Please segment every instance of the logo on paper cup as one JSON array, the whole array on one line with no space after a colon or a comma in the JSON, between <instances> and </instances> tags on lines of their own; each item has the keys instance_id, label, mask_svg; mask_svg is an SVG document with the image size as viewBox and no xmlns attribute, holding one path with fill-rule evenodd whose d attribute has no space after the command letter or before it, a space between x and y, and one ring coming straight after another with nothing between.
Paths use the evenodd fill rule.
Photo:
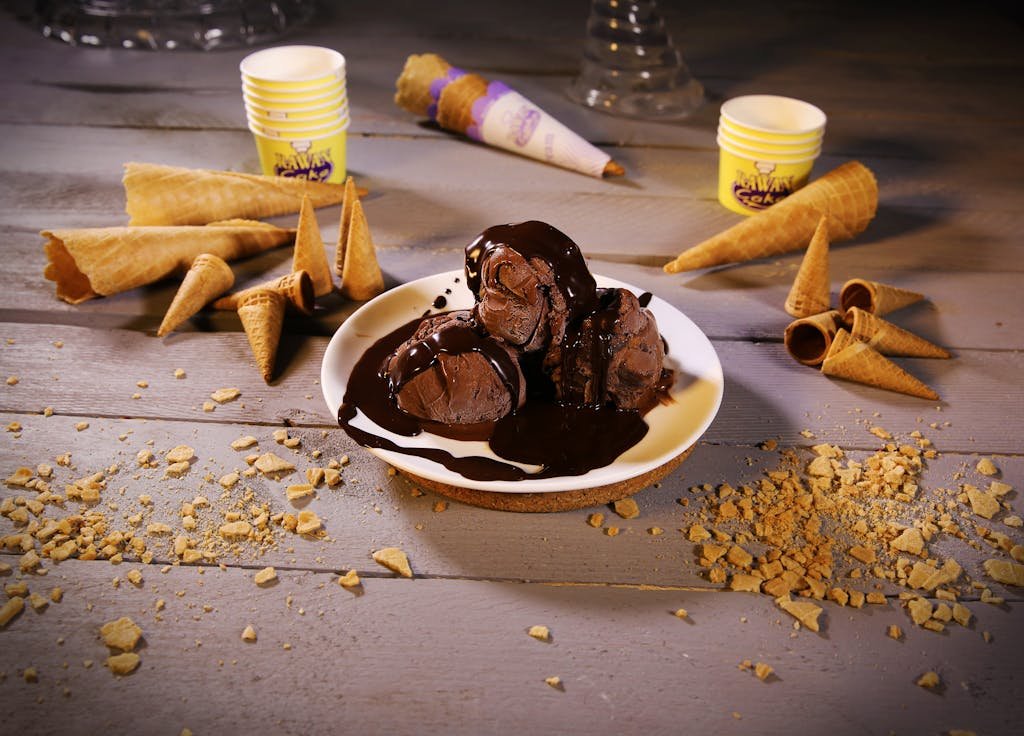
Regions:
<instances>
[{"instance_id":1,"label":"logo on paper cup","mask_svg":"<svg viewBox=\"0 0 1024 736\"><path fill-rule=\"evenodd\" d=\"M289 154L275 153L274 171L276 175L313 181L327 181L334 169L334 164L329 147L318 149L313 149L311 141L305 140L291 141L291 146L294 152Z\"/></svg>"},{"instance_id":2,"label":"logo on paper cup","mask_svg":"<svg viewBox=\"0 0 1024 736\"><path fill-rule=\"evenodd\" d=\"M759 173L753 174L737 170L732 187L732 194L739 203L748 208L758 210L765 209L793 193L795 189L794 176L773 176L776 165L770 162L755 162L755 167Z\"/></svg>"}]
</instances>

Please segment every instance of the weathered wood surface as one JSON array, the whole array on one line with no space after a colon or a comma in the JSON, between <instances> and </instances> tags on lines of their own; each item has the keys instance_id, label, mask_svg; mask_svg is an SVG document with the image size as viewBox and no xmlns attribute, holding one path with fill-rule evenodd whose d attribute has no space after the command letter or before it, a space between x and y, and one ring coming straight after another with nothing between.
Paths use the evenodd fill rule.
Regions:
<instances>
[{"instance_id":1,"label":"weathered wood surface","mask_svg":"<svg viewBox=\"0 0 1024 736\"><path fill-rule=\"evenodd\" d=\"M557 514L500 514L452 502L436 510L440 496L413 494L414 486L363 451L341 432L289 427L289 436L301 438L301 446L293 451L273 441L273 426L216 422L229 403L202 422L90 418L87 430L74 430L81 417L0 414L0 423L20 422L21 438L0 437L9 466L0 469L5 478L20 466L54 465L54 487L59 493L67 483L117 465L98 504L115 529L141 531L151 522L167 523L174 530L170 535L144 534L157 563L172 562L171 540L182 532L180 505L202 494L211 500L212 508L200 510L201 530L189 535L200 539L204 530L215 530L227 509L250 488L257 504L268 503L273 513L309 508L322 519L331 540L317 541L286 534L274 548L253 548L220 557L222 562L250 567L265 565L327 571L366 565L373 550L397 544L408 553L416 575L434 577L582 583L620 583L710 587L705 572L697 563L696 547L684 534L692 523L703 523L697 512L707 492L694 487L754 484L768 471L785 467L780 454L751 446L700 444L680 469L635 497L641 511L639 518L626 520L604 507ZM930 504L947 498L938 489L958 490L963 482L985 487L988 481L974 469L979 456L945 450L929 463L920 483L924 491L896 523L911 523ZM981 562L995 554L972 530L973 522L1012 534L1002 522L1003 513L991 522L971 515L966 504L958 504L956 514L963 514L973 545L940 535L933 546L939 555L954 557L973 579L984 580L1003 596L1019 599L1019 591L997 585L982 575ZM216 481L225 474L246 469L245 456L270 451L292 461L298 471L278 481L246 476L227 495ZM347 456L351 460L342 470L343 484L335 488L320 487L314 499L290 504L285 497L285 486L305 481L304 471ZM841 444L860 460L885 444L867 430L874 425L897 429L886 417L851 416ZM192 469L181 479L165 478L163 454L182 443L197 450ZM1024 488L1024 458L996 456L1001 481ZM942 449L947 431L912 424L899 433L903 440L918 426ZM135 455L148 447L158 458L157 468L138 468ZM258 438L258 446L236 451L229 444L244 434ZM0 498L33 495L21 488L0 488ZM606 516L599 529L587 525L587 517L596 510ZM73 468L55 466L56 455L71 452ZM0 535L17 531L7 519L0 518ZM134 528L126 519L144 511L144 523ZM61 517L78 507L72 502L65 511L52 510L45 515ZM873 590L874 577L855 584L865 591ZM248 411L256 407L245 394L237 401ZM138 503L142 494L152 497L152 507ZM618 537L604 534L608 526L618 527ZM158 377L147 391L160 390ZM831 520L838 535L842 521ZM836 569L842 579L845 562Z\"/></svg>"},{"instance_id":2,"label":"weathered wood surface","mask_svg":"<svg viewBox=\"0 0 1024 736\"><path fill-rule=\"evenodd\" d=\"M129 159L256 172L256 153L242 115L237 66L245 50L173 54L71 48L40 38L30 26L0 17L0 240L5 272L0 295L0 379L17 374L17 386L0 385L0 423L23 427L0 435L0 475L72 452L73 468L55 468L60 483L118 464L98 507L119 526L151 495L147 519L179 526L179 504L203 492L216 501L200 522L215 526L224 503L217 477L246 463L229 442L247 433L303 470L348 455L344 484L308 502L326 523L329 542L283 535L275 547L221 556L224 567L160 567L171 559L169 539L148 537L154 564L67 561L28 581L34 591L62 585L67 597L40 614L27 610L0 632L0 684L8 730L38 733L268 731L281 732L514 733L539 729L559 733L943 733L958 728L989 735L1016 732L1021 589L988 583L1009 605L987 606L970 587L963 591L977 621L939 635L914 627L887 586L888 603L857 611L826 604L823 633L797 632L768 597L719 591L702 575L692 543L680 532L703 494L692 486L751 482L780 461L757 443L776 438L782 450L833 441L860 458L882 444L868 429L880 425L901 438L920 429L937 447L907 518L961 483L986 484L973 467L982 456L995 458L1003 482L1024 486L1022 415L1024 224L1020 194L1021 33L1004 7L919 8L790 2L765 13L763 3L663 5L670 27L711 101L687 122L671 125L615 119L574 106L563 95L580 53L587 3L386 2L332 5L324 19L289 40L333 46L347 54L352 117L348 167L371 192L365 207L389 285L460 266L464 243L494 222L543 218L580 242L594 270L652 292L685 312L712 338L727 374L723 409L688 461L662 483L637 495L640 517L625 521L606 508L550 515L499 514L422 495L337 430L320 397L319 366L329 336L357 306L332 297L308 320L289 319L276 383L260 381L234 313L202 314L165 341L152 336L177 286L169 282L72 307L56 300L43 272L40 229L124 223L121 163ZM929 301L890 315L892 320L954 350L951 361L899 360L943 395L940 405L832 380L790 361L779 341L789 317L780 309L800 259L796 254L738 266L669 276L659 269L666 259L739 220L715 202L717 102L747 92L773 92L813 100L830 116L819 174L850 158L862 159L880 179L880 214L865 233L831 252L833 292L855 275L922 291ZM392 86L406 54L431 50L516 87L627 166L627 178L602 182L460 140L394 107ZM98 626L130 614L146 632L140 671L117 680L104 670ZM1020 511L1019 489L993 522L967 517L968 543L941 534L931 548L982 581L981 560L1002 555L977 539L975 521L1022 540L1002 519ZM133 463L140 448L162 451L183 443L196 447L194 466L181 480ZM233 265L240 287L287 270L291 253L284 248ZM370 552L388 544L407 550L418 579L398 580L371 561ZM242 480L276 510L294 510L283 491L283 481ZM735 667L745 658L771 664L779 676L766 684ZM362 596L338 587L336 573L354 566L364 577ZM239 386L241 399L203 412L211 390ZM281 582L264 591L250 579L265 563L277 566ZM329 250L337 236L336 206L317 213ZM303 442L296 454L274 443L272 431L284 425ZM585 523L594 510L622 531L614 538ZM537 622L552 627L552 643L535 642L524 631ZM937 693L913 685L928 669L943 677ZM260 632L255 646L238 639L249 622ZM890 622L908 633L900 643L884 636ZM146 576L140 589L123 580L134 567ZM27 666L39 669L39 683L22 681ZM27 494L3 485L0 500ZM564 692L542 681L560 675ZM691 622L670 614L688 608Z\"/></svg>"},{"instance_id":3,"label":"weathered wood surface","mask_svg":"<svg viewBox=\"0 0 1024 736\"><path fill-rule=\"evenodd\" d=\"M791 618L765 597L680 590L561 586L458 580L398 580L364 576L362 596L341 588L330 573L282 572L273 588L257 589L248 571L144 568L139 588L122 579L131 565L88 564L69 561L30 581L32 589L65 588L64 600L39 614L27 610L6 629L0 690L9 709L4 722L11 733L181 732L266 732L302 734L325 730L358 733L518 733L538 725L564 734L701 732L777 734L826 730L831 734L946 733L953 728L1008 735L1007 705L1019 697L1019 663L1009 644L1018 639L1023 609L1001 610L977 603L971 629L957 627L943 635L910 628L906 614L890 604L857 611L828 606L821 633L793 630ZM144 630L138 671L117 679L102 666L107 652L97 634L101 624L128 615ZM769 663L776 673L765 683L737 666L744 660ZM913 683L930 669L942 677L942 688L931 693ZM536 641L525 632L536 623L550 627L551 642ZM895 623L908 632L901 642L885 637L886 626ZM29 685L19 675L27 666L37 669L39 681ZM255 644L241 641L241 631L249 624L258 632ZM560 676L563 689L549 688L544 679ZM158 621L155 600L167 601ZM690 620L672 615L683 606Z\"/></svg>"}]
</instances>

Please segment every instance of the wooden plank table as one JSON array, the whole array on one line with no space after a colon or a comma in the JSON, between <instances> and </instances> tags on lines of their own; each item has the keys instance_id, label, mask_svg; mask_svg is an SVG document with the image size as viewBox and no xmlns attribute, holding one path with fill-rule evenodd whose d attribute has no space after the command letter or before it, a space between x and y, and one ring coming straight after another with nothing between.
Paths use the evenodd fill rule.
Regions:
<instances>
[{"instance_id":1,"label":"wooden plank table","mask_svg":"<svg viewBox=\"0 0 1024 736\"><path fill-rule=\"evenodd\" d=\"M177 286L170 281L74 306L59 301L43 275L40 229L124 224L121 163L131 160L257 172L256 152L245 126L236 70L245 50L176 54L76 48L47 40L10 13L0 18L0 228L5 278L0 294L0 377L17 377L0 389L0 475L51 464L53 491L100 471L107 479L97 505L47 504L30 525L84 511L104 514L110 531L136 529L153 558L42 560L42 570L23 572L18 515L0 516L0 581L45 596L60 586L63 598L0 627L0 689L5 733L522 733L940 734L959 729L985 734L1018 733L1024 617L1020 590L987 578L981 564L1021 544L1019 491L1010 490L993 520L977 517L960 495L965 484L988 488L978 460L991 458L1001 484L1024 485L1022 426L1024 223L1020 28L1001 4L950 10L802 2L698 4L666 9L666 18L711 101L686 123L667 124L618 120L572 105L562 93L578 64L587 3L337 3L289 40L335 47L346 54L352 115L348 168L370 192L364 204L389 286L460 266L463 245L488 225L536 218L553 223L581 244L593 270L653 292L690 316L710 336L724 367L727 391L719 416L680 469L636 497L640 517L625 520L606 507L539 516L482 510L421 492L338 431L320 396L319 365L330 335L358 306L330 296L311 319L288 319L279 376L269 387L259 378L235 313L203 313L168 339L153 336ZM929 296L893 321L951 349L953 360L899 360L944 397L933 403L830 379L790 361L781 343L784 300L800 255L678 275L662 273L665 260L738 220L715 201L717 102L757 91L813 100L830 116L818 174L852 158L866 163L880 180L879 215L863 235L831 252L833 290L853 276L895 283ZM912 445L917 431L933 443L914 497L889 521L908 525L947 511L961 533L937 533L925 554L959 562L965 573L948 587L974 615L966 628L951 622L940 634L914 625L904 605L909 595L938 596L871 575L871 566L852 564L839 528L833 586L884 593L884 602L857 609L823 601L820 632L799 628L769 595L730 591L711 579L688 532L723 484L756 486L791 458L802 468L818 443L833 443L859 461L884 447L877 427ZM623 180L599 181L476 145L424 125L392 104L393 83L407 54L428 51L512 84L627 167ZM217 479L247 464L230 442L245 434L304 469L343 461L341 486L320 489L309 505L324 521L328 537L312 540L278 530L261 544L245 542L195 564L181 564L171 540L184 532L181 503L206 495L193 536L214 535L227 510L291 512L280 483L255 476L226 491ZM122 678L107 672L100 625L129 615L143 630L138 670ZM289 270L290 254L285 247L232 265L241 287ZM400 579L372 561L371 552L387 545L407 551L416 577ZM161 454L181 443L196 448L192 468L183 478L165 479ZM27 511L35 491L7 483L0 502ZM317 212L327 248L336 241L339 208ZM239 387L240 399L203 411L211 391ZM746 659L775 669L765 682L739 667ZM363 581L355 591L338 586L339 573L355 568ZM253 573L270 565L278 582L259 588ZM275 443L280 427L302 443L292 451ZM937 689L914 684L928 670L942 678ZM149 449L160 464L139 468L136 454ZM526 634L537 623L551 629L547 643ZM257 631L256 643L240 639L247 624Z\"/></svg>"}]
</instances>

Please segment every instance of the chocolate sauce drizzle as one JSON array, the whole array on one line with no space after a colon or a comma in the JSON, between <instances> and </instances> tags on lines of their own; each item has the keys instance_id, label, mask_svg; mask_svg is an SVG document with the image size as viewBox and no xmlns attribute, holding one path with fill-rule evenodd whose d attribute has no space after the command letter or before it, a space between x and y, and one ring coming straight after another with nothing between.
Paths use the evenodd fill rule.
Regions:
<instances>
[{"instance_id":1,"label":"chocolate sauce drizzle","mask_svg":"<svg viewBox=\"0 0 1024 736\"><path fill-rule=\"evenodd\" d=\"M524 406L496 422L464 426L453 434L460 439L487 440L496 455L508 461L541 466L540 472L530 473L514 465L481 456L456 457L439 448L404 447L390 440L352 425L359 410L380 427L401 436L416 436L423 432L453 437L452 427L415 417L400 410L394 399L394 380L383 368L392 354L416 332L421 320L415 319L383 337L366 350L353 367L338 415L339 424L358 444L430 459L467 478L486 481L497 480L515 481L561 476L581 475L592 469L608 465L647 434L648 427L640 411L563 405L532 390ZM430 363L424 358L417 358L415 371ZM540 376L535 376L526 385L540 384Z\"/></svg>"},{"instance_id":2,"label":"chocolate sauce drizzle","mask_svg":"<svg viewBox=\"0 0 1024 736\"><path fill-rule=\"evenodd\" d=\"M596 304L596 284L577 245L566 235L549 224L538 221L528 221L523 223L498 225L488 228L465 248L465 269L468 286L478 300L480 295L481 267L492 251L501 246L506 246L516 251L528 260L535 258L545 261L551 268L556 285L562 294L569 311L569 322L573 323L593 310Z\"/></svg>"}]
</instances>

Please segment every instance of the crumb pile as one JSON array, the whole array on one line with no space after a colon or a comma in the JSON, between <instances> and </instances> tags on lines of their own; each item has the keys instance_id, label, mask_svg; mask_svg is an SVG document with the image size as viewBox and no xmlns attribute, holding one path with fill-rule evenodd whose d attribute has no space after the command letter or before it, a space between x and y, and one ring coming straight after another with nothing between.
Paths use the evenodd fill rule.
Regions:
<instances>
[{"instance_id":1,"label":"crumb pile","mask_svg":"<svg viewBox=\"0 0 1024 736\"><path fill-rule=\"evenodd\" d=\"M1019 529L1021 521L1002 500L1013 487L993 479L985 490L970 483L960 483L958 489L941 488L926 496L919 482L926 461L937 456L929 440L916 430L908 443L896 443L888 431L876 426L870 431L887 442L883 448L860 461L849 457L837 445L821 444L811 447L814 457L806 462L793 450L782 451L780 467L766 471L758 482L736 488L727 483L690 488L698 505L689 511L690 524L682 530L696 546L698 562L710 582L727 585L732 590L765 593L804 626L816 631L821 608L810 601L830 600L843 607L887 603L886 593L897 592L914 624L939 632L952 621L966 627L973 614L958 600L971 592L990 604L1004 603L985 583L971 580L955 558L938 556L931 548L944 535L978 547L972 531L988 546L1011 557L987 559L982 566L987 576L999 583L1020 585L1024 569L1024 546L984 523L1000 514L1003 525ZM975 469L984 476L998 472L991 459L984 458ZM691 499L684 498L679 502L690 508ZM773 441L761 447L774 450Z\"/></svg>"}]
</instances>

